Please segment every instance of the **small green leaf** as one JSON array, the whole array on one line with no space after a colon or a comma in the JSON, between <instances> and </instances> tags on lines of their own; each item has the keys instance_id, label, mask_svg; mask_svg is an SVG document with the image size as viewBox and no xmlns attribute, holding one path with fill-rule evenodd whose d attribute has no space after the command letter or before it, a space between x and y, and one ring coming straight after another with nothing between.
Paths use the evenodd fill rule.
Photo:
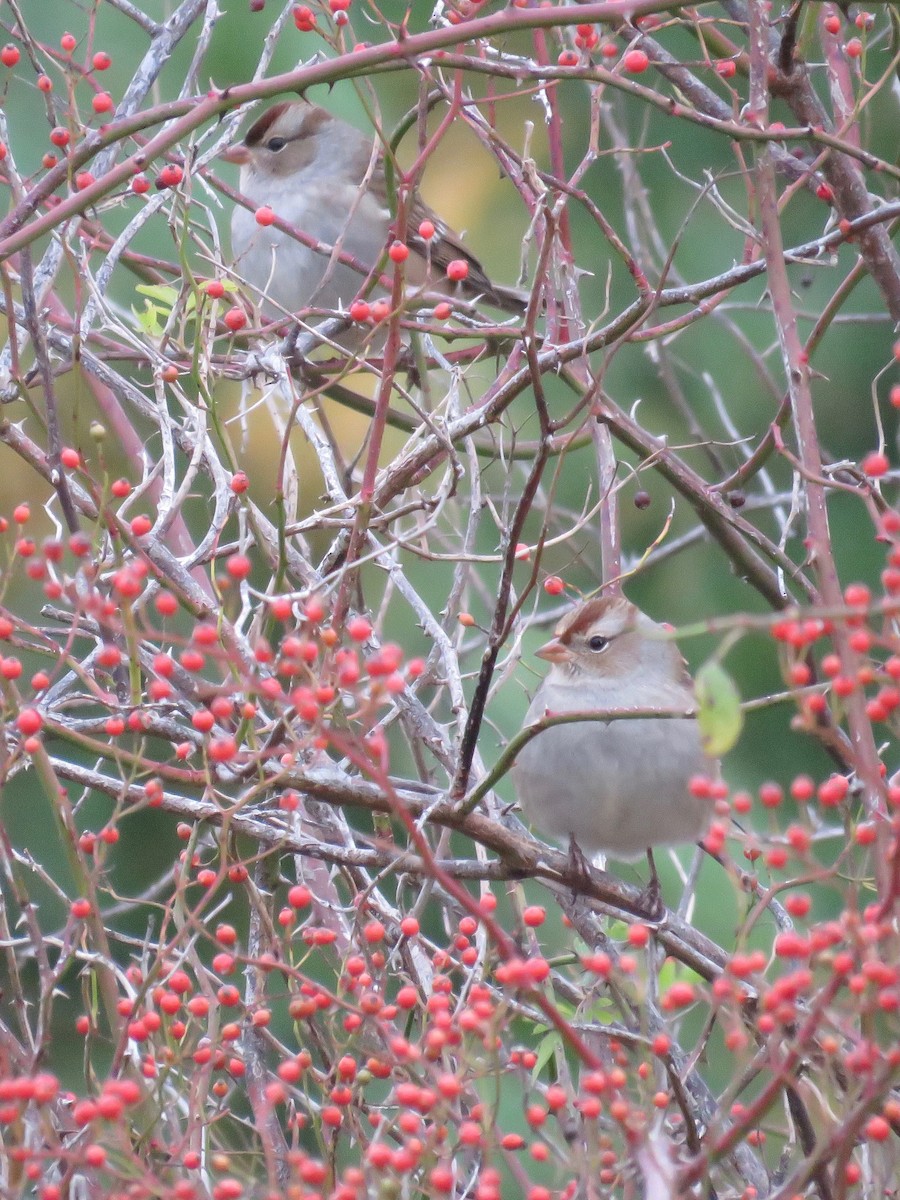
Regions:
<instances>
[{"instance_id":1,"label":"small green leaf","mask_svg":"<svg viewBox=\"0 0 900 1200\"><path fill-rule=\"evenodd\" d=\"M543 1037L538 1044L536 1054L536 1061L532 1073L532 1078L536 1080L540 1077L543 1069L554 1055L563 1048L562 1041L560 1034L554 1030Z\"/></svg>"},{"instance_id":2,"label":"small green leaf","mask_svg":"<svg viewBox=\"0 0 900 1200\"><path fill-rule=\"evenodd\" d=\"M162 335L163 327L160 321L160 311L156 306L145 300L143 312L132 306L132 313L139 328L150 337L158 338Z\"/></svg>"},{"instance_id":3,"label":"small green leaf","mask_svg":"<svg viewBox=\"0 0 900 1200\"><path fill-rule=\"evenodd\" d=\"M739 693L731 678L716 660L710 660L701 667L696 676L695 689L698 705L698 720L705 752L711 757L720 757L733 747L737 741L743 725L743 715Z\"/></svg>"},{"instance_id":4,"label":"small green leaf","mask_svg":"<svg viewBox=\"0 0 900 1200\"><path fill-rule=\"evenodd\" d=\"M162 306L171 310L177 301L179 293L177 289L167 285L138 284L135 288L136 292L151 299L159 302Z\"/></svg>"}]
</instances>

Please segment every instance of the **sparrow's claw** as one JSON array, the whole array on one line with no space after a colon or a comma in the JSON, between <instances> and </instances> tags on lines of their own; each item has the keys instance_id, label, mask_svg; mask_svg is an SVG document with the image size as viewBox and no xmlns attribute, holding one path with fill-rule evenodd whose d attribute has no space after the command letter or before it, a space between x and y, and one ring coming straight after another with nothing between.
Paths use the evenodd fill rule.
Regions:
<instances>
[{"instance_id":1,"label":"sparrow's claw","mask_svg":"<svg viewBox=\"0 0 900 1200\"><path fill-rule=\"evenodd\" d=\"M649 919L654 922L660 921L665 914L666 908L662 895L661 885L656 868L652 850L648 847L647 856L651 874L648 883L642 890L638 899L638 907L646 912Z\"/></svg>"},{"instance_id":2,"label":"sparrow's claw","mask_svg":"<svg viewBox=\"0 0 900 1200\"><path fill-rule=\"evenodd\" d=\"M572 902L574 903L580 891L585 890L592 880L591 864L584 854L573 835L570 835L568 850L568 872L572 885Z\"/></svg>"}]
</instances>

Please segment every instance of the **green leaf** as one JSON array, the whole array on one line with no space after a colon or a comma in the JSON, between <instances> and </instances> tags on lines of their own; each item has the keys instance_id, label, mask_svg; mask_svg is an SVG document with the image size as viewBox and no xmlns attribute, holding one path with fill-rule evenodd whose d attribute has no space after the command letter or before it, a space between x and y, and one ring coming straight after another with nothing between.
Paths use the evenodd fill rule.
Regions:
<instances>
[{"instance_id":1,"label":"green leaf","mask_svg":"<svg viewBox=\"0 0 900 1200\"><path fill-rule=\"evenodd\" d=\"M732 679L716 660L710 660L699 669L695 681L695 691L698 704L698 721L705 752L711 757L720 757L733 747L737 741L743 725L743 716L740 695Z\"/></svg>"},{"instance_id":2,"label":"green leaf","mask_svg":"<svg viewBox=\"0 0 900 1200\"><path fill-rule=\"evenodd\" d=\"M153 300L159 301L162 306L171 310L178 299L179 291L173 287L165 285L138 284L135 288L136 292Z\"/></svg>"},{"instance_id":3,"label":"green leaf","mask_svg":"<svg viewBox=\"0 0 900 1200\"><path fill-rule=\"evenodd\" d=\"M139 328L150 337L157 339L162 335L163 325L160 320L161 310L156 306L145 300L145 308L141 311L132 306L132 313Z\"/></svg>"},{"instance_id":4,"label":"green leaf","mask_svg":"<svg viewBox=\"0 0 900 1200\"><path fill-rule=\"evenodd\" d=\"M537 1080L540 1076L544 1068L557 1051L561 1051L563 1047L561 1035L555 1030L543 1036L537 1047L536 1054L536 1061L532 1073L532 1079Z\"/></svg>"}]
</instances>

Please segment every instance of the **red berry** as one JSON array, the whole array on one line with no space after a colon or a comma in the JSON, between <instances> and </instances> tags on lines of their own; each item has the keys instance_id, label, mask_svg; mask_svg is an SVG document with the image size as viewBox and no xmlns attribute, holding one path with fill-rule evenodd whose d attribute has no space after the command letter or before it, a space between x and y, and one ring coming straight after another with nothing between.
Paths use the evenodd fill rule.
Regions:
<instances>
[{"instance_id":1,"label":"red berry","mask_svg":"<svg viewBox=\"0 0 900 1200\"><path fill-rule=\"evenodd\" d=\"M237 745L233 738L227 737L210 740L208 751L210 759L214 762L227 762L233 760L237 754Z\"/></svg>"},{"instance_id":2,"label":"red berry","mask_svg":"<svg viewBox=\"0 0 900 1200\"><path fill-rule=\"evenodd\" d=\"M811 799L815 792L815 786L813 780L808 776L802 775L796 777L792 783L790 789L791 795L794 800L800 802L804 802Z\"/></svg>"},{"instance_id":3,"label":"red berry","mask_svg":"<svg viewBox=\"0 0 900 1200\"><path fill-rule=\"evenodd\" d=\"M20 53L19 49L16 45L9 43L0 50L0 60L5 66L10 68L16 65L19 61L20 57Z\"/></svg>"},{"instance_id":4,"label":"red berry","mask_svg":"<svg viewBox=\"0 0 900 1200\"><path fill-rule=\"evenodd\" d=\"M239 306L235 306L227 311L223 318L223 322L232 333L236 333L245 327L248 322L247 313Z\"/></svg>"},{"instance_id":5,"label":"red berry","mask_svg":"<svg viewBox=\"0 0 900 1200\"><path fill-rule=\"evenodd\" d=\"M730 59L724 59L716 63L715 69L717 74L724 79L730 79L736 74L737 68L736 63Z\"/></svg>"},{"instance_id":6,"label":"red berry","mask_svg":"<svg viewBox=\"0 0 900 1200\"><path fill-rule=\"evenodd\" d=\"M389 249L388 254L392 262L396 264L401 264L408 258L409 254L408 246L399 241L394 241Z\"/></svg>"},{"instance_id":7,"label":"red berry","mask_svg":"<svg viewBox=\"0 0 900 1200\"><path fill-rule=\"evenodd\" d=\"M641 50L632 50L625 54L622 61L624 69L630 73L642 73L649 67L649 59L646 53Z\"/></svg>"},{"instance_id":8,"label":"red berry","mask_svg":"<svg viewBox=\"0 0 900 1200\"><path fill-rule=\"evenodd\" d=\"M674 982L662 996L661 1007L666 1011L670 1011L688 1006L696 1000L696 993L693 985L688 982Z\"/></svg>"},{"instance_id":9,"label":"red berry","mask_svg":"<svg viewBox=\"0 0 900 1200\"><path fill-rule=\"evenodd\" d=\"M888 1121L882 1116L873 1116L867 1123L865 1127L865 1134L870 1140L881 1141L885 1141L890 1137L891 1131L891 1127Z\"/></svg>"},{"instance_id":10,"label":"red berry","mask_svg":"<svg viewBox=\"0 0 900 1200\"><path fill-rule=\"evenodd\" d=\"M792 916L799 918L807 915L811 907L811 900L808 894L797 892L788 896L785 901L785 907Z\"/></svg>"},{"instance_id":11,"label":"red berry","mask_svg":"<svg viewBox=\"0 0 900 1200\"><path fill-rule=\"evenodd\" d=\"M275 220L275 214L271 207L267 206L262 206L255 211L255 219L258 224L263 227L271 226Z\"/></svg>"},{"instance_id":12,"label":"red berry","mask_svg":"<svg viewBox=\"0 0 900 1200\"><path fill-rule=\"evenodd\" d=\"M776 956L784 958L808 958L812 949L810 941L795 931L789 931L777 935L774 944L774 949Z\"/></svg>"},{"instance_id":13,"label":"red berry","mask_svg":"<svg viewBox=\"0 0 900 1200\"><path fill-rule=\"evenodd\" d=\"M95 112L99 114L106 113L112 110L114 106L112 98L108 92L100 92L93 98L92 105Z\"/></svg>"},{"instance_id":14,"label":"red berry","mask_svg":"<svg viewBox=\"0 0 900 1200\"><path fill-rule=\"evenodd\" d=\"M309 620L314 624L318 624L322 620L325 615L325 607L320 596L312 595L306 602L304 606L304 617Z\"/></svg>"},{"instance_id":15,"label":"red berry","mask_svg":"<svg viewBox=\"0 0 900 1200\"><path fill-rule=\"evenodd\" d=\"M372 628L369 622L365 617L357 616L349 620L346 627L348 635L352 640L361 643L367 641L372 632Z\"/></svg>"},{"instance_id":16,"label":"red berry","mask_svg":"<svg viewBox=\"0 0 900 1200\"><path fill-rule=\"evenodd\" d=\"M43 720L40 713L35 708L25 708L20 713L16 720L16 725L20 732L27 736L33 736L42 728Z\"/></svg>"},{"instance_id":17,"label":"red berry","mask_svg":"<svg viewBox=\"0 0 900 1200\"><path fill-rule=\"evenodd\" d=\"M182 181L184 173L182 168L176 164L168 164L161 170L156 182L157 189L161 189L177 186Z\"/></svg>"},{"instance_id":18,"label":"red berry","mask_svg":"<svg viewBox=\"0 0 900 1200\"><path fill-rule=\"evenodd\" d=\"M767 808L776 808L780 806L783 798L783 793L781 788L778 784L769 782L761 785L759 792L762 805Z\"/></svg>"},{"instance_id":19,"label":"red berry","mask_svg":"<svg viewBox=\"0 0 900 1200\"><path fill-rule=\"evenodd\" d=\"M886 474L890 466L889 461L886 455L880 452L872 452L865 457L861 465L863 470L866 475L873 478L877 478Z\"/></svg>"},{"instance_id":20,"label":"red berry","mask_svg":"<svg viewBox=\"0 0 900 1200\"><path fill-rule=\"evenodd\" d=\"M647 926L639 923L630 926L628 931L627 940L632 947L639 948L647 945L649 940L650 932Z\"/></svg>"},{"instance_id":21,"label":"red berry","mask_svg":"<svg viewBox=\"0 0 900 1200\"><path fill-rule=\"evenodd\" d=\"M849 782L844 776L834 775L820 785L817 792L819 802L826 807L836 807L843 801L849 790Z\"/></svg>"},{"instance_id":22,"label":"red berry","mask_svg":"<svg viewBox=\"0 0 900 1200\"><path fill-rule=\"evenodd\" d=\"M452 1168L448 1166L437 1166L432 1169L428 1177L431 1186L437 1193L449 1193L453 1190L454 1184L454 1174Z\"/></svg>"},{"instance_id":23,"label":"red berry","mask_svg":"<svg viewBox=\"0 0 900 1200\"><path fill-rule=\"evenodd\" d=\"M226 570L231 577L238 580L242 580L248 577L252 569L252 565L248 557L242 554L235 554L230 556L226 561Z\"/></svg>"},{"instance_id":24,"label":"red berry","mask_svg":"<svg viewBox=\"0 0 900 1200\"><path fill-rule=\"evenodd\" d=\"M449 262L446 269L446 274L449 279L454 282L458 282L466 279L469 272L469 265L466 260L456 259Z\"/></svg>"},{"instance_id":25,"label":"red berry","mask_svg":"<svg viewBox=\"0 0 900 1200\"><path fill-rule=\"evenodd\" d=\"M98 51L93 56L92 63L93 69L100 71L108 69L111 65L111 58L109 54L103 51Z\"/></svg>"},{"instance_id":26,"label":"red berry","mask_svg":"<svg viewBox=\"0 0 900 1200\"><path fill-rule=\"evenodd\" d=\"M871 602L871 592L867 585L857 582L847 585L844 591L844 599L847 605L855 607L865 607Z\"/></svg>"}]
</instances>

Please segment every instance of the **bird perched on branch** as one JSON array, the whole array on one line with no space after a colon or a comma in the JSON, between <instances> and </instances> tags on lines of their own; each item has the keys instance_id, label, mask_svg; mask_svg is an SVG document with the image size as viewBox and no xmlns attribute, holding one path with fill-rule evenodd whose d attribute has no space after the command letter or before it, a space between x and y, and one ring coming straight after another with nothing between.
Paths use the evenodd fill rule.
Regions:
<instances>
[{"instance_id":1,"label":"bird perched on branch","mask_svg":"<svg viewBox=\"0 0 900 1200\"><path fill-rule=\"evenodd\" d=\"M604 852L622 860L637 857L654 846L696 841L704 831L711 814L710 801L693 793L692 777L716 775L716 763L706 756L694 712L696 704L692 682L678 648L660 626L620 595L580 603L557 625L554 638L536 652L552 666L537 690L525 718L526 727L550 715L580 712L624 712L621 718L553 725L534 736L517 755L513 776L521 808L533 825L556 840L573 842L584 853ZM660 716L627 717L628 710L659 710Z\"/></svg>"},{"instance_id":2,"label":"bird perched on branch","mask_svg":"<svg viewBox=\"0 0 900 1200\"><path fill-rule=\"evenodd\" d=\"M239 189L257 211L237 205L232 219L232 249L236 271L254 291L264 315L275 318L307 308L344 311L365 289L367 276L376 270L394 238L381 152L373 152L373 140L322 108L305 101L279 103L259 116L242 141L224 151L224 160L241 166ZM393 252L402 263L407 287L457 294L512 313L523 313L527 298L520 292L493 284L465 244L417 197L413 198L401 243L402 249ZM303 242L276 228L264 209L306 235Z\"/></svg>"}]
</instances>

